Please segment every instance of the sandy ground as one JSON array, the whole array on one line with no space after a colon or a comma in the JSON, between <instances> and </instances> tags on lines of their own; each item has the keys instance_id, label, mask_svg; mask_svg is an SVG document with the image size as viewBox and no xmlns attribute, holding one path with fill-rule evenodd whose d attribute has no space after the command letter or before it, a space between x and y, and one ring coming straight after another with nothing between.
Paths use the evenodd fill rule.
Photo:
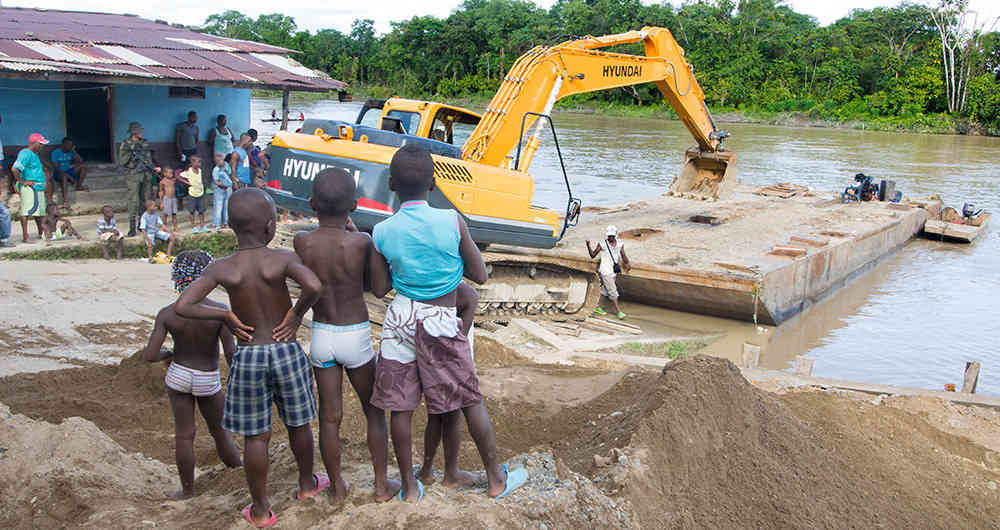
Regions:
<instances>
[{"instance_id":1,"label":"sandy ground","mask_svg":"<svg viewBox=\"0 0 1000 530\"><path fill-rule=\"evenodd\" d=\"M528 468L532 478L528 486L503 501L488 500L480 487L455 492L435 484L420 504L374 504L362 415L353 391L346 389L343 439L345 476L355 487L346 503L333 507L326 498L294 502L295 468L283 428L276 426L271 446L271 492L281 527L561 528L760 528L931 527L996 528L1000 517L1000 416L995 409L970 408L925 398L883 398L843 392L754 387L727 360L698 356L674 363L662 371L608 362L570 367L532 361L532 340L507 327L492 333L477 329L476 358L487 406L495 424L499 456L511 466ZM237 511L250 500L241 470L221 467L202 423L196 441L198 497L184 502L167 501L165 494L178 486L173 463L173 424L163 387L164 366L143 362L133 354L145 343L153 313L173 299L167 265L92 262L1 262L0 271L11 280L2 285L0 368L0 477L0 524L7 527L246 528ZM475 470L479 459L468 437L462 445L462 466ZM426 416L417 412L413 431L421 433ZM423 451L416 435L415 458Z\"/></svg>"}]
</instances>

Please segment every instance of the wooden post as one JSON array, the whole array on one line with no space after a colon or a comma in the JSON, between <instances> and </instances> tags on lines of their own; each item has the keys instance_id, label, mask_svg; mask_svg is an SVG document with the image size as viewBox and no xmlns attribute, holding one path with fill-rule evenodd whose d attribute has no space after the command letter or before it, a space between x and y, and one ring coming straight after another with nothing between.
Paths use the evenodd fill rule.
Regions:
<instances>
[{"instance_id":1,"label":"wooden post","mask_svg":"<svg viewBox=\"0 0 1000 530\"><path fill-rule=\"evenodd\" d=\"M964 393L975 393L976 391L980 369L980 362L967 362L966 364L964 380L962 391Z\"/></svg>"},{"instance_id":2,"label":"wooden post","mask_svg":"<svg viewBox=\"0 0 1000 530\"><path fill-rule=\"evenodd\" d=\"M803 376L807 377L812 375L813 365L814 360L803 356L797 356L796 359L795 371L796 375Z\"/></svg>"},{"instance_id":3,"label":"wooden post","mask_svg":"<svg viewBox=\"0 0 1000 530\"><path fill-rule=\"evenodd\" d=\"M282 120L280 130L286 131L288 127L289 109L289 90L285 89L287 90L283 90L282 97Z\"/></svg>"}]
</instances>

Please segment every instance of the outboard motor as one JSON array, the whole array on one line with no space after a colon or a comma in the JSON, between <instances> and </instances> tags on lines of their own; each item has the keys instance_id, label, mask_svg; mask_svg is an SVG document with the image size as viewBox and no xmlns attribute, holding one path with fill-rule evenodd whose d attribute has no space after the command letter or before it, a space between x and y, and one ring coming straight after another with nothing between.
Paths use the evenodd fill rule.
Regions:
<instances>
[{"instance_id":1,"label":"outboard motor","mask_svg":"<svg viewBox=\"0 0 1000 530\"><path fill-rule=\"evenodd\" d=\"M979 216L983 211L983 209L976 210L975 205L970 203L964 203L962 213L963 217L968 219L972 219Z\"/></svg>"}]
</instances>

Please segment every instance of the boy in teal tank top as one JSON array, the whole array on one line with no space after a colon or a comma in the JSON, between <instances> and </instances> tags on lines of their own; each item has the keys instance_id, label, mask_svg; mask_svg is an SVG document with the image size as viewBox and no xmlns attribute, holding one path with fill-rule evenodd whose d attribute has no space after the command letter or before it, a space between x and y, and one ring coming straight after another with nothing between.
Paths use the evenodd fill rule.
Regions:
<instances>
[{"instance_id":1,"label":"boy in teal tank top","mask_svg":"<svg viewBox=\"0 0 1000 530\"><path fill-rule=\"evenodd\" d=\"M527 482L527 471L522 468L509 471L498 463L492 425L480 394L470 345L456 308L456 291L464 276L481 285L487 278L486 267L464 221L456 211L431 208L427 202L428 195L434 188L433 161L429 152L411 143L397 150L390 165L389 188L399 196L401 206L397 214L373 227L373 240L381 262L391 272L391 287L381 274L372 274L372 292L381 298L394 286L397 294L386 312L372 404L391 413L391 433L403 484L399 498L414 503L422 497L423 485L412 473L412 415L423 395L429 415L428 429L443 429L446 469L445 485L457 486L468 481L456 473L461 434L459 412L465 416L468 427L482 458L488 479L487 494L492 497L503 497Z\"/></svg>"}]
</instances>

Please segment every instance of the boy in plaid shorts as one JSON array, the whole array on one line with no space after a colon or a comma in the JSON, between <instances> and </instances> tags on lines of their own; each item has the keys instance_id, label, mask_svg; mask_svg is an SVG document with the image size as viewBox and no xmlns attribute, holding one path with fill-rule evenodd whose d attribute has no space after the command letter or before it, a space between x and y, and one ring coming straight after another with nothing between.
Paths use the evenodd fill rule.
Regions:
<instances>
[{"instance_id":1,"label":"boy in plaid shorts","mask_svg":"<svg viewBox=\"0 0 1000 530\"><path fill-rule=\"evenodd\" d=\"M255 188L244 188L234 193L229 201L229 222L236 235L238 246L235 254L217 261L205 269L201 278L190 285L176 303L175 312L182 317L224 321L237 337L238 344L229 375L222 426L232 432L245 435L244 466L252 500L242 511L244 518L256 527L273 526L276 522L267 494L268 448L271 432L271 407L273 402L288 430L291 448L299 468L298 499L313 497L331 485L327 474L313 472L313 440L310 423L316 415L312 370L308 359L295 337L303 316L319 297L321 284L315 274L306 267L295 253L266 247L275 235L276 213L274 202L267 193ZM223 310L202 303L210 292L220 285L228 292L232 310ZM301 297L292 305L286 282L289 277L301 286Z\"/></svg>"},{"instance_id":2,"label":"boy in plaid shorts","mask_svg":"<svg viewBox=\"0 0 1000 530\"><path fill-rule=\"evenodd\" d=\"M457 468L460 429L450 428L462 413L483 461L488 481L487 494L496 498L505 496L525 483L529 475L524 468L509 471L498 463L493 428L478 388L478 381L468 337L462 332L462 321L457 308L457 292L464 276L481 285L487 278L486 266L464 220L456 211L431 208L426 200L435 186L434 163L429 151L409 143L396 152L390 164L389 188L399 196L400 206L394 215L374 226L373 235L378 265L391 273L391 287L384 272L371 275L372 292L379 298L395 287L396 295L386 312L371 404L391 413L391 434L403 485L398 498L415 503L422 497L423 485L412 473L412 416L423 395L431 422L441 422L444 441L446 468Z\"/></svg>"}]
</instances>

